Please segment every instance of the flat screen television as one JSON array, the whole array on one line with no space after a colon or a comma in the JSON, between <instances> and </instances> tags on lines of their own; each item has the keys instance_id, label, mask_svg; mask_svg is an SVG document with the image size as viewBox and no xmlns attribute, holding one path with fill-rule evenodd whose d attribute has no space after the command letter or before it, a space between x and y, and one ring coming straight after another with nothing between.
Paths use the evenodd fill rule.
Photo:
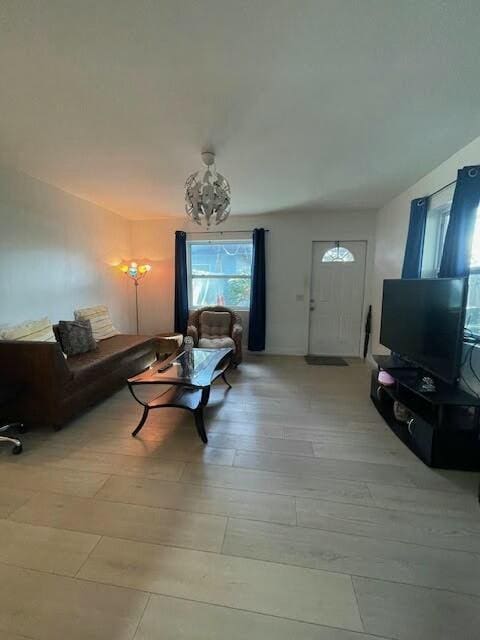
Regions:
<instances>
[{"instance_id":1,"label":"flat screen television","mask_svg":"<svg viewBox=\"0 0 480 640\"><path fill-rule=\"evenodd\" d=\"M435 376L449 383L454 383L458 380L462 349L467 290L467 281L463 278L440 278L438 279L402 279L384 281L380 340L381 344L400 356L426 370Z\"/></svg>"}]
</instances>

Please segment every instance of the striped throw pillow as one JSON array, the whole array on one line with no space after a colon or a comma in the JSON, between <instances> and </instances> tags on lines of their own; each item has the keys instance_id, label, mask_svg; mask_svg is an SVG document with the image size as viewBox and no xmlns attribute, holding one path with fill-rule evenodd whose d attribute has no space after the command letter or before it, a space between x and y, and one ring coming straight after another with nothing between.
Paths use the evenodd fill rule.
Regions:
<instances>
[{"instance_id":1,"label":"striped throw pillow","mask_svg":"<svg viewBox=\"0 0 480 640\"><path fill-rule=\"evenodd\" d=\"M0 340L14 340L27 341L50 342L56 342L51 323L47 316L38 320L25 322L14 326L0 328Z\"/></svg>"},{"instance_id":2,"label":"striped throw pillow","mask_svg":"<svg viewBox=\"0 0 480 640\"><path fill-rule=\"evenodd\" d=\"M120 332L113 326L107 306L103 305L93 307L74 310L74 316L76 320L89 320L91 324L94 339L98 342L99 341L119 334Z\"/></svg>"}]
</instances>

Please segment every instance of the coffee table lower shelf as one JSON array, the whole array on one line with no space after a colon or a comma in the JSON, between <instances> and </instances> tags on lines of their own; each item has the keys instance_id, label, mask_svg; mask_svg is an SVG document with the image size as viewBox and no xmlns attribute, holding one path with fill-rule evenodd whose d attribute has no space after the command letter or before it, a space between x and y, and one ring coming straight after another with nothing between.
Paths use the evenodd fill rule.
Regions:
<instances>
[{"instance_id":1,"label":"coffee table lower shelf","mask_svg":"<svg viewBox=\"0 0 480 640\"><path fill-rule=\"evenodd\" d=\"M194 414L196 428L199 436L204 443L208 442L207 436L205 430L203 415L203 409L208 399L202 404L202 397L205 391L209 392L209 388L203 389L191 389L183 387L173 387L153 399L147 403L144 403L137 398L133 392L132 387L129 387L131 392L134 397L144 408L142 417L138 425L132 433L132 436L136 436L145 424L150 410L160 408L178 408L188 410Z\"/></svg>"},{"instance_id":2,"label":"coffee table lower shelf","mask_svg":"<svg viewBox=\"0 0 480 640\"><path fill-rule=\"evenodd\" d=\"M132 433L135 437L145 424L150 410L164 408L175 408L184 409L193 413L196 427L199 436L204 443L208 442L205 428L203 410L209 401L211 385L221 376L230 390L231 386L226 377L226 374L231 365L232 347L218 349L206 349L194 348L190 351L184 351L174 354L165 361L155 362L144 371L127 380L128 387L133 397L143 408L143 413L139 423ZM147 402L142 400L135 394L135 386L152 385L168 386L167 390Z\"/></svg>"}]
</instances>

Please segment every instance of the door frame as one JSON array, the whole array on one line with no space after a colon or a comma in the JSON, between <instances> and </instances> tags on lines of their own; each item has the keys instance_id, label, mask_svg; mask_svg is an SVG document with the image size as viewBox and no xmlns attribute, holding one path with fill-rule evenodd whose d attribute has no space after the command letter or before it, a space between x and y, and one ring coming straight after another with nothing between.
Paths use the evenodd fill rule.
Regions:
<instances>
[{"instance_id":1,"label":"door frame","mask_svg":"<svg viewBox=\"0 0 480 640\"><path fill-rule=\"evenodd\" d=\"M365 244L364 272L362 301L361 308L361 320L358 350L357 356L350 356L363 358L363 353L362 349L365 330L363 321L365 317L365 307L367 280L368 251L369 249L368 240L363 238L361 239L354 238L339 240L338 238L334 240L322 239L312 240L311 244L310 267L310 277L308 291L309 291L307 321L307 331L306 354L309 354L310 350L311 312L310 307L312 298L314 277L313 279L314 257L314 247L315 243L330 243L334 244L337 242L341 243L357 242L361 242Z\"/></svg>"}]
</instances>

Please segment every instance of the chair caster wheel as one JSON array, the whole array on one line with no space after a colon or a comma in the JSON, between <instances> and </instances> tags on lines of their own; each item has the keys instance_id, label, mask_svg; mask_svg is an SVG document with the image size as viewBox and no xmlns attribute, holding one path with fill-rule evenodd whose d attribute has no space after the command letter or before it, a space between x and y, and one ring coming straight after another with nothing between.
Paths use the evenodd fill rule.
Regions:
<instances>
[{"instance_id":1,"label":"chair caster wheel","mask_svg":"<svg viewBox=\"0 0 480 640\"><path fill-rule=\"evenodd\" d=\"M17 428L19 434L23 434L27 433L28 429L28 428L26 425L22 424L20 426L19 424L18 430Z\"/></svg>"},{"instance_id":2,"label":"chair caster wheel","mask_svg":"<svg viewBox=\"0 0 480 640\"><path fill-rule=\"evenodd\" d=\"M22 444L13 447L12 452L13 455L18 455L23 452L23 448Z\"/></svg>"}]
</instances>

